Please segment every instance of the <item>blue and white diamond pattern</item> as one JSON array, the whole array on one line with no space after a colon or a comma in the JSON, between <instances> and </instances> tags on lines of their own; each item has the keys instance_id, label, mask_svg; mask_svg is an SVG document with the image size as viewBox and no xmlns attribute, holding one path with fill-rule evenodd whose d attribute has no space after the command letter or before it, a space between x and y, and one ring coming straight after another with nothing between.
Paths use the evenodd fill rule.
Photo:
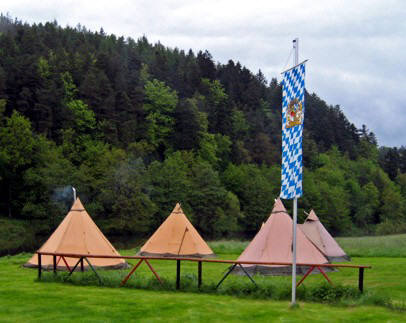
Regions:
<instances>
[{"instance_id":1,"label":"blue and white diamond pattern","mask_svg":"<svg viewBox=\"0 0 406 323\"><path fill-rule=\"evenodd\" d=\"M303 175L302 168L302 141L303 123L289 128L286 127L287 123L287 112L290 101L296 98L302 105L302 112L304 115L304 101L305 85L304 81L305 73L305 65L303 63L285 72L283 82L282 120L282 169L281 190L280 197L283 199L291 199L302 196L302 179Z\"/></svg>"}]
</instances>

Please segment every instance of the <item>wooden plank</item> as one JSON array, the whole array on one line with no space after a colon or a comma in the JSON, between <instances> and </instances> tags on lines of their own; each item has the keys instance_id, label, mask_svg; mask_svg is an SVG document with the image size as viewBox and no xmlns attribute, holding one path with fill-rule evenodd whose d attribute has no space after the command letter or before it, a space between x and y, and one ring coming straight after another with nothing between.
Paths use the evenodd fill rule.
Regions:
<instances>
[{"instance_id":1,"label":"wooden plank","mask_svg":"<svg viewBox=\"0 0 406 323\"><path fill-rule=\"evenodd\" d=\"M333 284L332 282L324 271L320 266L317 267L318 269L330 284L333 285Z\"/></svg>"},{"instance_id":2,"label":"wooden plank","mask_svg":"<svg viewBox=\"0 0 406 323\"><path fill-rule=\"evenodd\" d=\"M202 262L219 263L242 264L274 265L281 265L290 266L293 264L290 262L265 262L247 261L227 260L213 259L199 258L177 257L166 257L144 256L126 256L104 255L75 254L69 253L53 253L41 252L42 255L55 255L65 257L71 257L75 258L86 257L90 258L113 259L137 259L160 260L178 260L193 261L197 262L202 261ZM373 267L367 265L360 265L338 264L324 264L302 263L297 263L297 266L316 266L325 267L358 268L367 268L369 269Z\"/></svg>"},{"instance_id":3,"label":"wooden plank","mask_svg":"<svg viewBox=\"0 0 406 323\"><path fill-rule=\"evenodd\" d=\"M130 277L135 271L144 260L145 259L141 259L133 268L130 272L123 280L120 285L120 286L124 286Z\"/></svg>"},{"instance_id":4,"label":"wooden plank","mask_svg":"<svg viewBox=\"0 0 406 323\"><path fill-rule=\"evenodd\" d=\"M300 285L313 270L314 270L315 266L311 266L310 268L305 274L302 278L297 284L296 287L299 287Z\"/></svg>"},{"instance_id":5,"label":"wooden plank","mask_svg":"<svg viewBox=\"0 0 406 323\"><path fill-rule=\"evenodd\" d=\"M67 268L71 273L72 271L69 266L66 260L64 255L61 256L61 257L65 264ZM81 258L80 256L79 258Z\"/></svg>"},{"instance_id":6,"label":"wooden plank","mask_svg":"<svg viewBox=\"0 0 406 323\"><path fill-rule=\"evenodd\" d=\"M161 285L163 284L159 276L155 271L150 263L149 263L147 259L144 259L144 261L148 266L153 273L157 279L161 284Z\"/></svg>"}]
</instances>

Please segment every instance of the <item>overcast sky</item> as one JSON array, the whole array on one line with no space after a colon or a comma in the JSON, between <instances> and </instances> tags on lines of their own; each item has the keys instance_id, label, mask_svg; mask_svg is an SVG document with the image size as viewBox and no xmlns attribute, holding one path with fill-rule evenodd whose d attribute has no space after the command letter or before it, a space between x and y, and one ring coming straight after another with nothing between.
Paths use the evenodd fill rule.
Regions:
<instances>
[{"instance_id":1,"label":"overcast sky","mask_svg":"<svg viewBox=\"0 0 406 323\"><path fill-rule=\"evenodd\" d=\"M72 0L41 1L19 0L1 0L0 10L29 23L36 23L56 20L62 26L79 24L97 32L102 27L105 32L136 39L143 35L153 42L159 41L166 46L189 50L208 50L216 62L225 63L230 59L240 62L255 73L261 68L268 80L275 77L280 80L280 71L292 65L292 59L288 60L294 38L299 37L299 60L310 59L307 64L306 87L310 94L314 92L329 104L340 105L349 120L359 128L364 124L377 135L379 145L394 146L406 145L406 1L384 0L352 1L277 1L169 0L165 1L145 0L100 0L96 1Z\"/></svg>"}]
</instances>

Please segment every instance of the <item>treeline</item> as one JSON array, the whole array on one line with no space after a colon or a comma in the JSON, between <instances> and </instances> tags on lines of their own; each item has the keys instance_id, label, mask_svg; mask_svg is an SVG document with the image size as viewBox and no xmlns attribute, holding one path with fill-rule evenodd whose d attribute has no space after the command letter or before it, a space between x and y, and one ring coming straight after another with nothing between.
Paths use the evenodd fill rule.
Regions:
<instances>
[{"instance_id":1,"label":"treeline","mask_svg":"<svg viewBox=\"0 0 406 323\"><path fill-rule=\"evenodd\" d=\"M82 26L61 28L56 22L31 25L0 15L0 215L4 218L25 221L37 235L47 235L60 221L69 207L70 185L75 187L89 212L105 233L112 235L146 236L155 229L179 201L198 229L209 239L236 235L252 236L268 216L280 187L281 121L281 85L274 78L268 83L261 71L255 74L237 62L215 63L208 52L193 53L149 43L146 37L134 40L98 32L91 32ZM306 94L306 113L304 137L304 196L299 202L300 211L314 208L321 219L334 234L393 232L406 229L406 184L404 169L398 166L395 174L384 163L389 157L378 150L376 136L365 127L358 129L345 117L339 106L329 106L315 94Z\"/></svg>"},{"instance_id":2,"label":"treeline","mask_svg":"<svg viewBox=\"0 0 406 323\"><path fill-rule=\"evenodd\" d=\"M406 173L406 147L402 146L400 148L394 147L393 148L387 147L379 147L379 163L392 180L402 180L403 176L397 177L401 174Z\"/></svg>"}]
</instances>

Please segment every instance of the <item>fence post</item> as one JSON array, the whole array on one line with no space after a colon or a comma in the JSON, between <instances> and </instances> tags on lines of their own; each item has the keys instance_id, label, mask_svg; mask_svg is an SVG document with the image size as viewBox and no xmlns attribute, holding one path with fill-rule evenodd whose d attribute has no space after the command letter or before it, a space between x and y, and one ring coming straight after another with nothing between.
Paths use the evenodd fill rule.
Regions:
<instances>
[{"instance_id":1,"label":"fence post","mask_svg":"<svg viewBox=\"0 0 406 323\"><path fill-rule=\"evenodd\" d=\"M198 287L200 290L200 288L202 284L202 261L199 261L198 264Z\"/></svg>"},{"instance_id":2,"label":"fence post","mask_svg":"<svg viewBox=\"0 0 406 323\"><path fill-rule=\"evenodd\" d=\"M359 268L359 289L362 294L363 292L363 288L364 272L364 268Z\"/></svg>"},{"instance_id":3,"label":"fence post","mask_svg":"<svg viewBox=\"0 0 406 323\"><path fill-rule=\"evenodd\" d=\"M180 269L181 261L179 260L177 260L177 265L176 280L176 289L179 289L180 287Z\"/></svg>"},{"instance_id":4,"label":"fence post","mask_svg":"<svg viewBox=\"0 0 406 323\"><path fill-rule=\"evenodd\" d=\"M41 257L41 253L38 252L38 279L41 280L42 268Z\"/></svg>"},{"instance_id":5,"label":"fence post","mask_svg":"<svg viewBox=\"0 0 406 323\"><path fill-rule=\"evenodd\" d=\"M56 255L53 255L53 271L55 275L57 271L56 259Z\"/></svg>"}]
</instances>

